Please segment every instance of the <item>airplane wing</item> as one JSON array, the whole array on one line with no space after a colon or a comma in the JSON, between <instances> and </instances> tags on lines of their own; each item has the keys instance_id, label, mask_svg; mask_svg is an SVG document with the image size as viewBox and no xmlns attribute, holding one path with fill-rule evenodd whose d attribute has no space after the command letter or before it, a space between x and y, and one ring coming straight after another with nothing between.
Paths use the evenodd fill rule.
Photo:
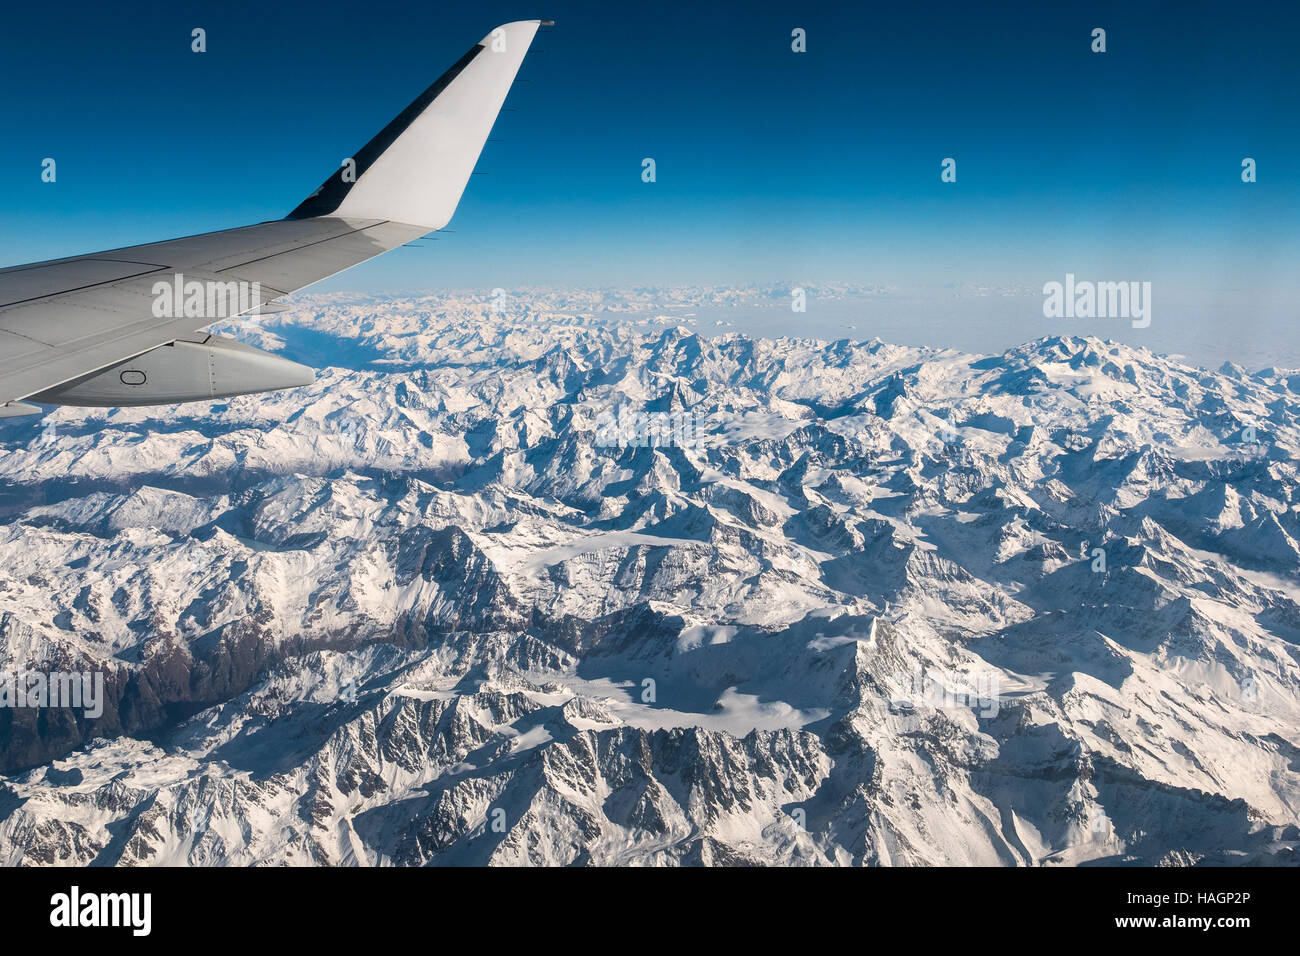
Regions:
<instances>
[{"instance_id":1,"label":"airplane wing","mask_svg":"<svg viewBox=\"0 0 1300 956\"><path fill-rule=\"evenodd\" d=\"M25 398L57 404L129 405L209 398L309 383L312 371L272 355L200 332L208 324L257 310L258 303L272 301L445 226L451 218L524 57L542 21L506 23L485 37L284 219L229 230L0 270L0 417L38 412Z\"/></svg>"}]
</instances>

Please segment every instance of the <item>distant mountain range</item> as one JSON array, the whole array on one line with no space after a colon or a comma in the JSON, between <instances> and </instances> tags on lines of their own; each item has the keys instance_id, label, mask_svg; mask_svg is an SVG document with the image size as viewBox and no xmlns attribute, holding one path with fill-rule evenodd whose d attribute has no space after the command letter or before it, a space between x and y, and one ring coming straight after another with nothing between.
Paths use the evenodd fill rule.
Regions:
<instances>
[{"instance_id":1,"label":"distant mountain range","mask_svg":"<svg viewBox=\"0 0 1300 956\"><path fill-rule=\"evenodd\" d=\"M237 334L322 368L316 385L289 392L158 409L62 409L0 427L0 671L103 672L104 714L0 706L0 864L868 864L1295 863L1300 831L1300 370L1194 369L1143 350L1087 338L1048 337L991 357L856 341L700 337L640 293L567 302L515 296L351 300L316 295Z\"/></svg>"}]
</instances>

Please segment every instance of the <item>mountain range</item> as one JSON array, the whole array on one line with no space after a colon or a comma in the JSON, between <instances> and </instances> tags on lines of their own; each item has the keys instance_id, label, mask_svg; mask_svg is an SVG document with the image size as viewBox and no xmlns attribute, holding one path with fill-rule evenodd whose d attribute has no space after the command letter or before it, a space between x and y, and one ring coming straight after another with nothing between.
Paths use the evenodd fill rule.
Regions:
<instances>
[{"instance_id":1,"label":"mountain range","mask_svg":"<svg viewBox=\"0 0 1300 956\"><path fill-rule=\"evenodd\" d=\"M62 409L0 424L0 671L102 672L105 710L94 720L73 709L0 707L0 864L435 864L858 865L1295 864L1300 832L1300 370L1193 367L1137 347L1055 334L993 356L853 340L768 339L693 330L680 303L656 309L645 294L378 297L299 296L290 310L224 330L322 369L312 387L159 409Z\"/></svg>"}]
</instances>

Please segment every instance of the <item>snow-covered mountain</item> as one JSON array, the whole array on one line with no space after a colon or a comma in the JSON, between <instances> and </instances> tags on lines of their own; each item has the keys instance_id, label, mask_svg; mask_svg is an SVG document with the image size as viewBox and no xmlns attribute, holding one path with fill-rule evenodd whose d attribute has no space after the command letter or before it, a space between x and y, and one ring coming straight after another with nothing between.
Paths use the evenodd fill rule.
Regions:
<instances>
[{"instance_id":1,"label":"snow-covered mountain","mask_svg":"<svg viewBox=\"0 0 1300 956\"><path fill-rule=\"evenodd\" d=\"M1049 337L992 357L860 342L701 336L680 325L681 301L655 309L642 292L370 300L314 296L237 334L323 368L315 386L289 392L158 409L62 409L0 427L0 671L103 672L104 712L0 707L0 863L1074 864L1088 861L1294 863L1300 836L1300 371L1196 368L1097 339Z\"/></svg>"}]
</instances>

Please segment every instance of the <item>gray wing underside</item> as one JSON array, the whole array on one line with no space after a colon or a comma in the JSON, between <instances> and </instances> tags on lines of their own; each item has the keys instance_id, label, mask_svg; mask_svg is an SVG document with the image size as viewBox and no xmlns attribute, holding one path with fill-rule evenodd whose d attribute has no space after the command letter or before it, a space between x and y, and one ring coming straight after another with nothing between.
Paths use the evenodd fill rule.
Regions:
<instances>
[{"instance_id":1,"label":"gray wing underside","mask_svg":"<svg viewBox=\"0 0 1300 956\"><path fill-rule=\"evenodd\" d=\"M156 318L153 313L153 285L181 273L187 280L260 283L263 302L276 299L379 255L430 231L426 226L389 221L319 218L277 221L196 236L0 270L0 403L14 402L201 330L219 319Z\"/></svg>"}]
</instances>

